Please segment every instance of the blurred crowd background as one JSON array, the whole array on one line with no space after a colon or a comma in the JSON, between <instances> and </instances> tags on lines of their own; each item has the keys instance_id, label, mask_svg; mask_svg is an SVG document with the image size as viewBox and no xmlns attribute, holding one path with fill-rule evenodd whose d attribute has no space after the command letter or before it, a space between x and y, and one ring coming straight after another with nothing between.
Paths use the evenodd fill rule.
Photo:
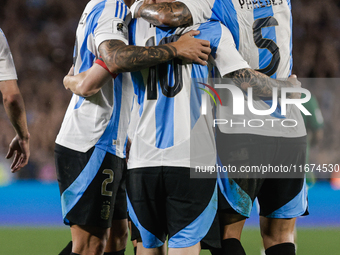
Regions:
<instances>
[{"instance_id":1,"label":"blurred crowd background","mask_svg":"<svg viewBox=\"0 0 340 255\"><path fill-rule=\"evenodd\" d=\"M67 0L0 0L0 28L4 31L11 49L19 78L18 83L25 102L27 114L29 130L31 134L31 157L29 165L16 174L10 174L8 167L11 161L4 159L8 149L8 145L15 134L2 106L0 109L0 184L11 179L37 179L43 181L56 181L54 162L54 142L72 93L64 89L62 81L72 64L72 57L75 38L75 31L81 14L88 0L71 1ZM340 78L340 0L292 0L293 24L293 48L294 72L299 78ZM311 151L310 161L315 163L340 164L340 101L337 97L340 93L340 87L336 79L332 79L332 85L318 82L303 85L315 95L318 101L325 120L324 131L324 137ZM330 178L330 172L317 176L321 180L326 180Z\"/></svg>"}]
</instances>

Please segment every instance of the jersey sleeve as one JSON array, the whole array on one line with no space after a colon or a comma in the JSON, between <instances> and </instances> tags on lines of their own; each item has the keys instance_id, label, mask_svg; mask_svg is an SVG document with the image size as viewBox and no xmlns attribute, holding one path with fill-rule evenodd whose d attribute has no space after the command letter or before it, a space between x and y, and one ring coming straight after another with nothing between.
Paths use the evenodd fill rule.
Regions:
<instances>
[{"instance_id":1,"label":"jersey sleeve","mask_svg":"<svg viewBox=\"0 0 340 255\"><path fill-rule=\"evenodd\" d=\"M128 44L128 24L131 17L130 11L126 5L120 1L107 1L103 10L98 20L97 26L94 31L95 42L97 49L102 42L108 40L118 40L122 41L126 44Z\"/></svg>"},{"instance_id":2,"label":"jersey sleeve","mask_svg":"<svg viewBox=\"0 0 340 255\"><path fill-rule=\"evenodd\" d=\"M215 0L177 0L177 2L181 2L185 4L188 8L191 13L193 21L193 24L197 24L205 22L210 18L212 14L212 10L211 10L214 4Z\"/></svg>"},{"instance_id":3,"label":"jersey sleeve","mask_svg":"<svg viewBox=\"0 0 340 255\"><path fill-rule=\"evenodd\" d=\"M246 68L250 68L250 67L240 54L237 49L233 38L230 31L224 25L220 24L222 29L221 38L217 47L215 57L215 64L219 71L222 77L227 74L240 69Z\"/></svg>"},{"instance_id":4,"label":"jersey sleeve","mask_svg":"<svg viewBox=\"0 0 340 255\"><path fill-rule=\"evenodd\" d=\"M0 81L11 80L16 80L17 76L15 68L14 63L10 49L5 36L1 29L0 30Z\"/></svg>"}]
</instances>

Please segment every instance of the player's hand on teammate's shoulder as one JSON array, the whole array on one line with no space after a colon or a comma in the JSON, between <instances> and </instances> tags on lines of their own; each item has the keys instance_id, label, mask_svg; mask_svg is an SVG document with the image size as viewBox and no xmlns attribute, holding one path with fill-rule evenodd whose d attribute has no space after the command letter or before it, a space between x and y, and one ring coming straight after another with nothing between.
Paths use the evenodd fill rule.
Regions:
<instances>
[{"instance_id":1,"label":"player's hand on teammate's shoulder","mask_svg":"<svg viewBox=\"0 0 340 255\"><path fill-rule=\"evenodd\" d=\"M13 173L19 170L26 165L27 165L29 158L30 154L29 143L29 135L25 138L21 138L17 135L15 136L9 146L9 150L6 156L7 159L11 158L14 154L14 158L13 161L11 165L11 172Z\"/></svg>"},{"instance_id":2,"label":"player's hand on teammate's shoulder","mask_svg":"<svg viewBox=\"0 0 340 255\"><path fill-rule=\"evenodd\" d=\"M293 74L288 78L287 82L288 80L292 85L293 88L301 88L301 82L298 80L296 75L294 74ZM296 99L302 98L301 97L301 93L295 92L297 93L290 93L290 94L289 98Z\"/></svg>"},{"instance_id":3,"label":"player's hand on teammate's shoulder","mask_svg":"<svg viewBox=\"0 0 340 255\"><path fill-rule=\"evenodd\" d=\"M206 61L208 60L209 55L211 51L210 46L210 42L206 40L198 39L194 38L194 36L199 34L201 32L196 30L192 30L181 36L179 40L177 42L173 43L177 50L177 54L180 59L187 61L190 63L192 62L197 63L203 65L207 65Z\"/></svg>"}]
</instances>

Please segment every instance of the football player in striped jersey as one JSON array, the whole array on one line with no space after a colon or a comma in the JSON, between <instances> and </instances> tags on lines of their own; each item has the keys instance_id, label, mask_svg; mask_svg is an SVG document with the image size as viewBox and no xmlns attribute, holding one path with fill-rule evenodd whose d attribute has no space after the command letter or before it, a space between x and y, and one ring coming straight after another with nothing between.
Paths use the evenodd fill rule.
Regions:
<instances>
[{"instance_id":1,"label":"football player in striped jersey","mask_svg":"<svg viewBox=\"0 0 340 255\"><path fill-rule=\"evenodd\" d=\"M129 179L133 180L136 176L145 178L145 183L150 181L145 173L149 171L156 176L165 171L174 174L173 178L169 175L166 181L169 185L183 175L181 187L174 195L181 196L188 191L186 184L195 182L188 181L190 164L190 140L197 142L204 140L203 144L207 145L203 154L194 155L200 157L209 151L210 164L215 162L214 145L211 133L211 127L212 121L200 115L201 93L197 93L197 89L190 83L191 78L201 78L201 82L209 77L209 67L204 68L196 65L181 65L177 60L157 67L144 70L133 74L134 84L140 106L140 119L135 133L131 151ZM147 228L155 230L150 235L149 231L143 231L145 222L150 222L150 215L145 211L141 212L138 208L148 208L142 204L134 207L136 196L135 191L142 197L144 202L151 200L144 193L155 194L154 190L149 193L144 185L136 185L137 189L142 189L143 193L130 189L131 206L132 210L129 210L135 223L142 229L143 242L146 247L153 249L161 245L166 234L170 235L169 245L171 252L185 247L191 249L196 253L198 243L208 230L211 217L205 213L200 219L208 219L206 223L200 225L193 239L193 230L188 238L182 238L181 234L186 232L195 215L202 210L202 206L205 202L198 203L199 208L191 208L196 212L188 211L184 219L185 223L170 230L163 228L164 224L170 224L181 221L180 217L162 221L163 214L159 214L161 224L153 221ZM213 49L221 74L232 73L234 78L241 79L250 75L256 80L256 84L263 87L256 91L262 96L268 96L268 86L288 86L287 83L273 80L262 74L251 70L237 52L232 38L229 31L217 22L200 26L205 35L201 33L202 38L209 39ZM141 23L142 27L134 28L130 38L144 47L146 43L150 46L178 39L181 30L163 30ZM162 198L154 204L157 208L162 207L162 203L171 203L170 196L164 190L160 193ZM191 139L192 130L203 129L202 136ZM205 185L213 185L209 184L192 185L206 191ZM206 192L206 201L213 201L210 193ZM180 211L183 204L179 203L173 206ZM180 246L183 239L187 244L193 246ZM138 178L132 183L137 183L142 180ZM190 203L196 198L188 197ZM233 70L242 70L235 75ZM144 43L142 38L149 36ZM200 199L203 193L198 191ZM155 236L150 241L149 236ZM157 106L164 110L157 110ZM155 123L156 130L152 128ZM215 31L212 36L211 31ZM228 52L228 57L224 56Z\"/></svg>"},{"instance_id":2,"label":"football player in striped jersey","mask_svg":"<svg viewBox=\"0 0 340 255\"><path fill-rule=\"evenodd\" d=\"M74 51L74 69L69 72L77 74L88 70L101 55L103 60L98 63L105 61L112 76L100 81L104 83L99 87L95 84L90 84L90 75L80 87L72 87L72 79L71 74L63 80L66 83L70 82L68 86L74 92L56 140L55 154L58 179L61 197L63 219L65 224L70 225L72 237L72 254L102 254L109 234L109 229L112 224L120 230L121 238L119 246L108 245L107 254L123 254L126 242L127 233L125 187L124 177L126 173L125 151L127 140L127 130L132 102L133 90L130 77L128 73L118 75L114 74L124 71L131 71L166 61L175 57L179 57L204 64L210 52L207 42L193 38L198 32L192 32L177 42L157 47L142 47L128 46L128 24L131 18L129 10L122 0L93 0L88 2L80 19L76 34L76 41Z\"/></svg>"},{"instance_id":3,"label":"football player in striped jersey","mask_svg":"<svg viewBox=\"0 0 340 255\"><path fill-rule=\"evenodd\" d=\"M255 1L219 0L180 0L172 3L166 2L154 4L155 1L146 0L144 4L136 2L132 9L134 15L145 19L154 25L185 26L203 22L208 19L218 20L228 27L232 34L237 48L241 54L251 67L273 78L279 79L286 78L291 74L292 64L292 21L290 0ZM295 254L294 239L294 229L296 216L308 214L307 195L305 181L302 176L298 178L267 180L240 178L222 178L218 180L221 191L219 205L222 225L224 229L222 245L225 253L232 254L245 254L240 241L241 233L245 220L249 215L255 197L259 198L261 207L260 216L260 224L266 255L277 254L278 250L286 254ZM274 165L287 164L297 165L303 164L306 144L306 132L300 111L297 107L291 106L286 116L280 115L280 105L278 104L274 113L270 115L260 116L252 114L248 111L242 120L248 121L260 117L274 121L277 124L259 128L222 125L217 130L217 143L222 144L223 150L217 149L223 165L231 163L238 167L246 162L250 166L265 163L269 160ZM222 107L218 106L218 118L228 119L233 117L235 122L240 123L239 119L232 114L232 107L226 105ZM254 108L264 110L273 106L271 98L257 97L254 104ZM280 121L292 119L297 123L292 127L284 128L280 127ZM240 154L245 149L247 157L237 160L230 161L230 155ZM279 156L276 160L269 152L279 150ZM242 148L241 144L247 144L246 149ZM257 157L255 152L262 152Z\"/></svg>"}]
</instances>

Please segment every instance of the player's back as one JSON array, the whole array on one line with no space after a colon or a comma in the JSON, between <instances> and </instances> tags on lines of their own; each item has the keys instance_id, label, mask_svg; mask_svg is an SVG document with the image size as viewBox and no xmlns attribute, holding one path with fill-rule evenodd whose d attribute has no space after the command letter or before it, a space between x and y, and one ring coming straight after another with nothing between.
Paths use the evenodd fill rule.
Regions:
<instances>
[{"instance_id":1,"label":"player's back","mask_svg":"<svg viewBox=\"0 0 340 255\"><path fill-rule=\"evenodd\" d=\"M218 20L222 22L231 32L234 38L237 48L241 54L253 69L258 69L262 72L274 78L288 78L292 67L292 46L291 42L292 36L292 21L290 0L245 0L241 1L237 0L178 0L185 3L191 12L194 23L199 23L207 19Z\"/></svg>"},{"instance_id":2,"label":"player's back","mask_svg":"<svg viewBox=\"0 0 340 255\"><path fill-rule=\"evenodd\" d=\"M230 30L233 35L236 45L240 53L253 69L257 69L263 73L274 78L286 78L290 75L292 66L292 21L290 0L279 0L265 1L267 0L253 1L223 0L216 0L212 9L212 14L211 18L221 20Z\"/></svg>"},{"instance_id":3,"label":"player's back","mask_svg":"<svg viewBox=\"0 0 340 255\"><path fill-rule=\"evenodd\" d=\"M212 65L204 66L193 64L186 64L177 58L166 63L137 72L132 73L132 78L140 107L139 112L140 119L135 130L133 141L130 152L129 168L165 165L172 166L190 167L193 157L200 158L204 162L214 165L215 161L215 147L212 126L212 114L201 115L203 85L198 82L207 83L211 73ZM158 28L153 26L140 18L131 22L129 30L131 43L140 46L152 46L177 41L179 37L184 31L183 29ZM222 28L220 22L211 22L211 24L201 24L189 29L197 29L202 32L196 38L210 40L213 55L215 55L221 39Z\"/></svg>"},{"instance_id":4,"label":"player's back","mask_svg":"<svg viewBox=\"0 0 340 255\"><path fill-rule=\"evenodd\" d=\"M254 2L255 1L221 0L216 0L213 4L211 18L219 20L229 28L234 38L237 47L243 58L247 61L251 68L261 72L275 79L283 79L288 78L291 73L292 67L292 21L290 0L277 0L267 1L263 0ZM259 129L248 125L232 127L228 126L222 127L224 133L250 133L269 136L297 137L305 135L305 129L301 114L298 108L294 106L288 106L288 115L282 116L280 104L272 115L260 116L251 113L245 100L245 109L246 111L244 116L233 116L230 109L225 108L223 113L218 117L232 117L236 123L244 120L261 119L262 123L266 123ZM272 98L259 98L255 97L254 104L254 109L263 110L269 109L272 105ZM282 121L289 122L289 127L282 126ZM275 120L275 124L266 125L270 122L274 123Z\"/></svg>"},{"instance_id":5,"label":"player's back","mask_svg":"<svg viewBox=\"0 0 340 255\"><path fill-rule=\"evenodd\" d=\"M119 74L115 81L113 79L109 81L103 86L99 92L92 96L85 98L74 94L71 100L63 121L62 126L57 138L56 143L75 150L84 152L96 145L120 157L124 157L125 153L126 131L129 119L129 111L131 107L132 91L130 76L127 74ZM129 10L122 0L92 0L86 6L79 22L76 33L76 39L74 51L74 65L75 74L88 70L99 56L98 48L100 43L105 40L118 39L128 44L126 27L128 23ZM122 30L118 30L118 26L123 24L125 23Z\"/></svg>"},{"instance_id":6,"label":"player's back","mask_svg":"<svg viewBox=\"0 0 340 255\"><path fill-rule=\"evenodd\" d=\"M249 63L250 67L259 71L273 78L287 78L291 74L292 64L292 21L290 0L261 0L257 1L247 0L243 1L235 0L178 0L185 3L191 12L194 22L198 22L206 19L220 20L229 29L233 36L237 48L244 59ZM294 106L288 106L287 116L281 115L280 106L278 106L273 114L266 116L252 114L248 108L247 103L247 96L245 93L245 108L246 112L244 116L236 116L232 114L232 100L231 95L224 100L228 105L222 109L218 118L228 119L233 118L233 122L241 123L250 121L261 118L262 123L275 123L275 125L265 125L260 128L256 128L246 125L233 127L226 125L222 126L222 132L227 133L246 133L270 136L298 137L306 134L304 125L301 114L298 108ZM272 107L272 102L271 98L255 98L254 103L254 108L260 110L267 110ZM291 118L294 121L288 121L293 127L284 127L281 123Z\"/></svg>"}]
</instances>

